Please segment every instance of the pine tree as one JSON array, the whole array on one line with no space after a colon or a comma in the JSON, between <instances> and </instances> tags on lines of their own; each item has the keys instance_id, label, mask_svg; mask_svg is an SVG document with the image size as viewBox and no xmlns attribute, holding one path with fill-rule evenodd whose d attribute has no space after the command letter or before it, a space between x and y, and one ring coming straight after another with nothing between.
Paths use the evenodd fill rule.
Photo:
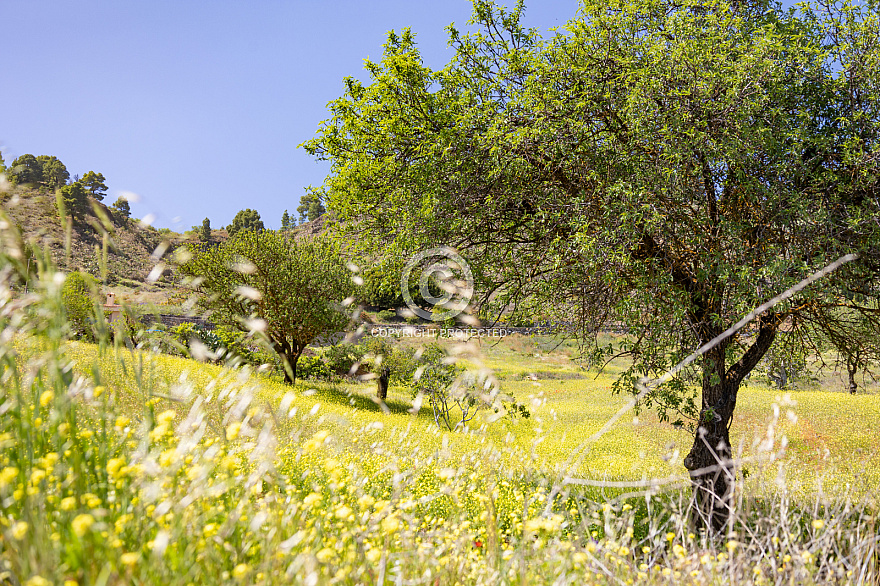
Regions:
<instances>
[{"instance_id":1,"label":"pine tree","mask_svg":"<svg viewBox=\"0 0 880 586\"><path fill-rule=\"evenodd\" d=\"M200 235L200 241L206 243L211 240L211 230L210 221L207 217L203 220Z\"/></svg>"},{"instance_id":2,"label":"pine tree","mask_svg":"<svg viewBox=\"0 0 880 586\"><path fill-rule=\"evenodd\" d=\"M120 216L124 218L130 218L130 206L128 201L123 197L119 197L115 203L111 206L116 212Z\"/></svg>"}]
</instances>

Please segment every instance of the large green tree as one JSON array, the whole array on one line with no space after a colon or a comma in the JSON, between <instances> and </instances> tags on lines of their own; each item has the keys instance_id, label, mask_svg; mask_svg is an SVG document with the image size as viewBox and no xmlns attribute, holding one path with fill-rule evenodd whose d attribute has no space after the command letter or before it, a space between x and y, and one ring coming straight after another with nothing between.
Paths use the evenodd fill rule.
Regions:
<instances>
[{"instance_id":1,"label":"large green tree","mask_svg":"<svg viewBox=\"0 0 880 586\"><path fill-rule=\"evenodd\" d=\"M62 186L57 193L56 204L59 214L65 215L66 214L74 218L81 218L89 213L89 196L87 191L80 182L75 182L71 184ZM64 209L63 214L61 208L62 204Z\"/></svg>"},{"instance_id":2,"label":"large green tree","mask_svg":"<svg viewBox=\"0 0 880 586\"><path fill-rule=\"evenodd\" d=\"M212 320L246 331L261 329L253 320L263 320L263 331L271 346L283 361L287 382L294 382L297 362L305 347L321 334L341 332L351 319L342 304L353 292L354 283L336 245L323 238L297 240L275 231L243 230L217 248L193 247L192 258L181 266L181 272L192 278L193 288L202 294L201 303L212 312Z\"/></svg>"},{"instance_id":3,"label":"large green tree","mask_svg":"<svg viewBox=\"0 0 880 586\"><path fill-rule=\"evenodd\" d=\"M501 306L538 307L575 323L587 338L608 322L627 327L633 336L618 348L594 347L597 360L622 351L633 359L614 389L638 394L640 405L656 407L663 418L692 423L695 441L686 459L704 523L718 529L726 520L732 478L729 435L740 385L785 329L808 345L839 316L842 305L876 327L879 265L880 94L877 3L837 4L794 12L762 0L728 3L711 0L586 0L566 29L546 41L521 25L522 4L508 12L478 0L473 7L478 31L464 36L451 28L455 57L440 71L425 67L410 33L390 34L381 62L367 62L370 84L346 78L345 95L329 104L332 115L305 149L333 164L324 189L341 224L378 249L390 244L413 251L440 243L456 246L472 264L484 304L490 297ZM726 331L752 310L847 253L859 257L762 312L743 329ZM639 380L659 378L699 349L699 358L644 392Z\"/></svg>"}]
</instances>

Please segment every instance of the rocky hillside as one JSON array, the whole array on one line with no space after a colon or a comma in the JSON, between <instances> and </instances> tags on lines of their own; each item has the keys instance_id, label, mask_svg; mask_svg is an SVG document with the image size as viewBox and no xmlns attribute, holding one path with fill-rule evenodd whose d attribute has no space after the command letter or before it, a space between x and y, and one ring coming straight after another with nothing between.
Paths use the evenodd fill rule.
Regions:
<instances>
[{"instance_id":1,"label":"rocky hillside","mask_svg":"<svg viewBox=\"0 0 880 586\"><path fill-rule=\"evenodd\" d=\"M91 211L72 224L69 257L65 247L65 230L56 211L54 192L44 188L13 188L6 191L0 191L0 206L18 224L26 239L43 247L48 246L57 265L65 271L82 270L100 278L104 231L101 220ZM194 233L180 234L143 225L135 219L122 217L118 212L100 202L95 203L113 225L108 232L107 284L142 285L155 266L157 249L164 252L162 258L171 267L174 249L187 242L198 240ZM296 227L293 231L296 238L311 237L324 233L327 229L325 218L321 217ZM229 238L225 229L212 230L212 241L218 243ZM170 268L157 285L168 284L174 280Z\"/></svg>"},{"instance_id":2,"label":"rocky hillside","mask_svg":"<svg viewBox=\"0 0 880 586\"><path fill-rule=\"evenodd\" d=\"M64 270L82 270L99 277L101 273L100 266L104 236L98 218L91 212L71 224L69 256L65 246L65 231L56 211L54 193L46 189L17 189L0 193L0 205L20 227L26 239L50 250L57 265ZM98 206L110 220L107 242L107 279L110 284L129 281L143 282L156 263L151 256L163 240L163 235L155 228L143 226L135 220L111 213L111 209L98 202ZM169 249L180 243L169 238Z\"/></svg>"}]
</instances>

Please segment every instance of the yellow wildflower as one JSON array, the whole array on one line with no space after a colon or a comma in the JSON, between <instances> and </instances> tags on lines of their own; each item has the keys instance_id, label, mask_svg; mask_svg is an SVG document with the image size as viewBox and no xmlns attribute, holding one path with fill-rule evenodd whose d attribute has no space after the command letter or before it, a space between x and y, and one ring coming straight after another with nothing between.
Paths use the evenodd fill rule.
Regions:
<instances>
[{"instance_id":1,"label":"yellow wildflower","mask_svg":"<svg viewBox=\"0 0 880 586\"><path fill-rule=\"evenodd\" d=\"M382 520L381 525L383 532L387 534L391 534L397 531L400 526L400 521L395 515L391 515Z\"/></svg>"},{"instance_id":2,"label":"yellow wildflower","mask_svg":"<svg viewBox=\"0 0 880 586\"><path fill-rule=\"evenodd\" d=\"M61 500L60 505L61 510L67 511L71 510L76 507L76 499L73 497L66 497Z\"/></svg>"},{"instance_id":3,"label":"yellow wildflower","mask_svg":"<svg viewBox=\"0 0 880 586\"><path fill-rule=\"evenodd\" d=\"M126 566L133 566L138 560L140 554L133 552L129 552L121 555L120 558L121 563Z\"/></svg>"},{"instance_id":4,"label":"yellow wildflower","mask_svg":"<svg viewBox=\"0 0 880 586\"><path fill-rule=\"evenodd\" d=\"M108 473L111 478L115 478L118 474L120 469L125 465L125 461L120 458L113 458L108 461L106 468Z\"/></svg>"},{"instance_id":5,"label":"yellow wildflower","mask_svg":"<svg viewBox=\"0 0 880 586\"><path fill-rule=\"evenodd\" d=\"M156 419L159 424L163 424L167 425L171 423L174 419L176 415L175 411L169 409L159 414Z\"/></svg>"},{"instance_id":6,"label":"yellow wildflower","mask_svg":"<svg viewBox=\"0 0 880 586\"><path fill-rule=\"evenodd\" d=\"M23 539L27 532L29 526L27 522L19 521L14 524L11 530L11 533L14 539L19 540Z\"/></svg>"},{"instance_id":7,"label":"yellow wildflower","mask_svg":"<svg viewBox=\"0 0 880 586\"><path fill-rule=\"evenodd\" d=\"M240 579L244 577L248 572L249 568L248 568L247 564L238 564L233 570L232 574L235 578Z\"/></svg>"},{"instance_id":8,"label":"yellow wildflower","mask_svg":"<svg viewBox=\"0 0 880 586\"><path fill-rule=\"evenodd\" d=\"M816 530L821 530L824 526L824 521L821 519L816 519L812 521L812 527Z\"/></svg>"},{"instance_id":9,"label":"yellow wildflower","mask_svg":"<svg viewBox=\"0 0 880 586\"><path fill-rule=\"evenodd\" d=\"M335 551L330 548L324 548L316 554L316 557L320 563L327 563L335 557Z\"/></svg>"},{"instance_id":10,"label":"yellow wildflower","mask_svg":"<svg viewBox=\"0 0 880 586\"><path fill-rule=\"evenodd\" d=\"M167 468L171 466L175 460L176 450L172 448L164 451L160 454L159 461L161 467Z\"/></svg>"},{"instance_id":11,"label":"yellow wildflower","mask_svg":"<svg viewBox=\"0 0 880 586\"><path fill-rule=\"evenodd\" d=\"M51 583L46 579L38 575L35 575L28 579L24 586L51 586Z\"/></svg>"},{"instance_id":12,"label":"yellow wildflower","mask_svg":"<svg viewBox=\"0 0 880 586\"><path fill-rule=\"evenodd\" d=\"M41 463L44 468L48 471L52 469L56 465L60 458L56 452L50 452L41 459Z\"/></svg>"},{"instance_id":13,"label":"yellow wildflower","mask_svg":"<svg viewBox=\"0 0 880 586\"><path fill-rule=\"evenodd\" d=\"M95 521L94 517L89 514L81 514L74 518L72 522L72 528L77 537L83 537L89 530L91 528Z\"/></svg>"},{"instance_id":14,"label":"yellow wildflower","mask_svg":"<svg viewBox=\"0 0 880 586\"><path fill-rule=\"evenodd\" d=\"M54 397L54 392L50 390L45 390L40 396L39 402L42 407L46 407L53 401Z\"/></svg>"},{"instance_id":15,"label":"yellow wildflower","mask_svg":"<svg viewBox=\"0 0 880 586\"><path fill-rule=\"evenodd\" d=\"M0 473L0 490L4 489L7 486L18 476L19 470L14 467L5 467Z\"/></svg>"},{"instance_id":16,"label":"yellow wildflower","mask_svg":"<svg viewBox=\"0 0 880 586\"><path fill-rule=\"evenodd\" d=\"M231 441L235 440L238 436L240 432L242 426L241 422L233 422L228 426L226 430L226 434L227 440Z\"/></svg>"}]
</instances>

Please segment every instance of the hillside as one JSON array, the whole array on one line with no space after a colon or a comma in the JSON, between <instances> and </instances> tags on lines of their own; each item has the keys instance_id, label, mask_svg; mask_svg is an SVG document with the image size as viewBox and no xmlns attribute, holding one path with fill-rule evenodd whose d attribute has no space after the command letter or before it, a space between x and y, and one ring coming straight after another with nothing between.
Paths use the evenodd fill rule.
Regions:
<instances>
[{"instance_id":1,"label":"hillside","mask_svg":"<svg viewBox=\"0 0 880 586\"><path fill-rule=\"evenodd\" d=\"M56 212L54 193L46 189L18 188L11 192L0 192L0 206L19 226L26 240L48 247L57 266L66 271L81 270L96 276L101 276L100 262L103 244L103 234L98 217L92 212L72 224L69 257L65 249L65 231ZM195 238L191 235L183 235L167 230L158 230L151 226L146 226L134 218L126 218L116 214L102 202L95 202L113 224L108 234L107 283L137 286L144 284L159 259L153 255L164 241L165 249L161 258L167 262L176 247ZM222 241L227 238L226 230L213 230L212 240ZM172 271L167 271L157 285L169 284Z\"/></svg>"},{"instance_id":2,"label":"hillside","mask_svg":"<svg viewBox=\"0 0 880 586\"><path fill-rule=\"evenodd\" d=\"M49 249L57 265L64 270L81 270L100 276L100 263L103 235L93 224L97 224L97 218L91 214L82 221L74 222L72 227L69 258L65 251L65 232L56 212L54 193L39 189L21 189L13 193L3 193L0 205L20 227L26 239ZM108 208L99 202L98 204L112 221L108 242L108 281L112 283L124 280L143 282L154 265L150 257L162 240L162 235L153 227L143 227L135 220L112 214Z\"/></svg>"}]
</instances>

